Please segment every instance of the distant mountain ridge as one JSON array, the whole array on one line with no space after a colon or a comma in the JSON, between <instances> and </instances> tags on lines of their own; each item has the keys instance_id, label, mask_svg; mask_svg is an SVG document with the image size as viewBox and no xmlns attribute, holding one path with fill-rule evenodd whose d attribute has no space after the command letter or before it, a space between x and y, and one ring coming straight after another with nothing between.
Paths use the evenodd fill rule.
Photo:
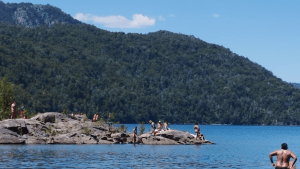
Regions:
<instances>
[{"instance_id":1,"label":"distant mountain ridge","mask_svg":"<svg viewBox=\"0 0 300 169\"><path fill-rule=\"evenodd\" d=\"M300 83L291 83L294 87L299 88L300 88Z\"/></svg>"},{"instance_id":2,"label":"distant mountain ridge","mask_svg":"<svg viewBox=\"0 0 300 169\"><path fill-rule=\"evenodd\" d=\"M50 5L37 5L29 3L19 3L21 4L13 3L7 3L5 4L4 2L0 1L0 23L6 23L33 28L32 27L43 25L50 26L56 23L80 24L82 23L71 16L65 13L58 8Z\"/></svg>"}]
</instances>

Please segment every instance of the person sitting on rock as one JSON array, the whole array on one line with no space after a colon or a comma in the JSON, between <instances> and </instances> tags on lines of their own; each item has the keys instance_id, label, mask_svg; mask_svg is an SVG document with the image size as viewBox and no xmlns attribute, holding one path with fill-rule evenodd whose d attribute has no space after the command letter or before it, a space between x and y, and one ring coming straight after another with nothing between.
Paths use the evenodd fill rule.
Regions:
<instances>
[{"instance_id":1,"label":"person sitting on rock","mask_svg":"<svg viewBox=\"0 0 300 169\"><path fill-rule=\"evenodd\" d=\"M161 121L158 121L157 126L157 130L160 131L162 130L162 125Z\"/></svg>"},{"instance_id":2,"label":"person sitting on rock","mask_svg":"<svg viewBox=\"0 0 300 169\"><path fill-rule=\"evenodd\" d=\"M205 140L204 135L202 134L200 134L200 140L206 141Z\"/></svg>"},{"instance_id":3,"label":"person sitting on rock","mask_svg":"<svg viewBox=\"0 0 300 169\"><path fill-rule=\"evenodd\" d=\"M157 129L155 130L154 135L157 133L161 132L162 128L162 124L161 121L158 121L157 125Z\"/></svg>"},{"instance_id":4,"label":"person sitting on rock","mask_svg":"<svg viewBox=\"0 0 300 169\"><path fill-rule=\"evenodd\" d=\"M195 139L197 140L197 139L200 135L200 130L197 122L196 124L195 122L194 129L196 135Z\"/></svg>"},{"instance_id":5,"label":"person sitting on rock","mask_svg":"<svg viewBox=\"0 0 300 169\"><path fill-rule=\"evenodd\" d=\"M149 122L151 125L151 136L152 134L155 135L155 128L156 130L155 123L151 120L149 120Z\"/></svg>"},{"instance_id":6,"label":"person sitting on rock","mask_svg":"<svg viewBox=\"0 0 300 169\"><path fill-rule=\"evenodd\" d=\"M169 124L166 120L164 123L164 131L169 130L170 130L169 125Z\"/></svg>"},{"instance_id":7,"label":"person sitting on rock","mask_svg":"<svg viewBox=\"0 0 300 169\"><path fill-rule=\"evenodd\" d=\"M136 142L137 134L137 128L136 125L133 129L133 144L137 143Z\"/></svg>"}]
</instances>

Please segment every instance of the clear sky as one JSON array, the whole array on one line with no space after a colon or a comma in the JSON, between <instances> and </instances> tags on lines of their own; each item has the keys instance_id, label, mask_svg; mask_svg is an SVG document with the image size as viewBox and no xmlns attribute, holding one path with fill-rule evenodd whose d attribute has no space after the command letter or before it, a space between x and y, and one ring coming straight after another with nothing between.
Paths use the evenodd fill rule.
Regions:
<instances>
[{"instance_id":1,"label":"clear sky","mask_svg":"<svg viewBox=\"0 0 300 169\"><path fill-rule=\"evenodd\" d=\"M57 7L79 20L109 31L144 33L153 32L160 30L164 30L189 35L193 35L202 40L229 48L233 52L239 55L246 57L273 72L274 75L287 82L293 82L300 83L300 0L290 0L286 1L282 0L2 0L6 3L12 3L29 2L35 4L49 4Z\"/></svg>"}]
</instances>

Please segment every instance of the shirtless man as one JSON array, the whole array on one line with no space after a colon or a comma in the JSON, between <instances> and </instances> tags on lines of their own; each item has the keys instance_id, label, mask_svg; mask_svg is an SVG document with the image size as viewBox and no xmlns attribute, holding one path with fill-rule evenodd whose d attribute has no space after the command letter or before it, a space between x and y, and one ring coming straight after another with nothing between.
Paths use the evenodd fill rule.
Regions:
<instances>
[{"instance_id":1,"label":"shirtless man","mask_svg":"<svg viewBox=\"0 0 300 169\"><path fill-rule=\"evenodd\" d=\"M281 149L277 150L274 151L269 154L269 157L273 167L275 167L275 169L288 169L293 168L295 163L297 159L297 158L291 151L287 150L288 148L286 143L282 143L281 145ZM277 156L276 164L274 164L272 157L273 156ZM293 159L293 160L290 164L289 162L291 156Z\"/></svg>"},{"instance_id":2,"label":"shirtless man","mask_svg":"<svg viewBox=\"0 0 300 169\"><path fill-rule=\"evenodd\" d=\"M155 128L156 130L155 123L151 120L149 120L149 122L151 125L151 135L154 134L155 136Z\"/></svg>"},{"instance_id":3,"label":"shirtless man","mask_svg":"<svg viewBox=\"0 0 300 169\"><path fill-rule=\"evenodd\" d=\"M195 132L196 138L195 136L196 141L198 137L199 139L200 131L198 124L199 123L195 123L194 127L193 127Z\"/></svg>"},{"instance_id":4,"label":"shirtless man","mask_svg":"<svg viewBox=\"0 0 300 169\"><path fill-rule=\"evenodd\" d=\"M137 132L137 127L134 127L133 130L133 144L137 143L136 142Z\"/></svg>"},{"instance_id":5,"label":"shirtless man","mask_svg":"<svg viewBox=\"0 0 300 169\"><path fill-rule=\"evenodd\" d=\"M16 117L15 118L16 114L16 110L15 112L16 106L16 102L14 101L11 105L11 119L15 119Z\"/></svg>"}]
</instances>

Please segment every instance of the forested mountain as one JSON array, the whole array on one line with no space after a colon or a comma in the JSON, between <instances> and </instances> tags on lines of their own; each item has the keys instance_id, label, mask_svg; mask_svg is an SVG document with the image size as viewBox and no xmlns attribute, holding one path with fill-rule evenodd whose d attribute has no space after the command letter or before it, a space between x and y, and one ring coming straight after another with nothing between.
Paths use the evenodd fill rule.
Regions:
<instances>
[{"instance_id":1,"label":"forested mountain","mask_svg":"<svg viewBox=\"0 0 300 169\"><path fill-rule=\"evenodd\" d=\"M298 83L290 83L295 87L300 88L300 84Z\"/></svg>"},{"instance_id":2,"label":"forested mountain","mask_svg":"<svg viewBox=\"0 0 300 169\"><path fill-rule=\"evenodd\" d=\"M299 124L300 102L300 90L272 75L270 71L244 57L240 56L221 46L210 44L191 36L162 31L146 34L135 34L113 33L88 25L57 24L50 27L42 26L33 28L27 28L4 24L0 24L0 49L1 77L7 76L11 82L23 88L23 93L19 90L15 93L17 103L24 103L32 112L59 111L65 110L86 112L90 118L93 113L100 112L102 117L109 112L114 114L116 120L125 123L130 123L151 120L167 120L173 123L188 123L197 121L204 124L209 123L244 124L273 124L282 122L284 124Z\"/></svg>"},{"instance_id":3,"label":"forested mountain","mask_svg":"<svg viewBox=\"0 0 300 169\"><path fill-rule=\"evenodd\" d=\"M105 31L90 25L82 24L57 24L41 26L30 28L8 24L0 24L0 77L6 77L11 83L15 84L15 97L18 107L23 102L30 112L63 111L85 112L90 119L93 113L100 113L100 117L104 117L109 113L113 113L115 120L124 123L133 123L151 120L166 120L172 123L187 123L198 122L202 124L218 123L229 124L251 124L266 125L273 124L300 125L300 90L276 77L268 70L244 57L240 56L221 46L207 43L195 37L164 31L145 34L139 34Z\"/></svg>"},{"instance_id":4,"label":"forested mountain","mask_svg":"<svg viewBox=\"0 0 300 169\"><path fill-rule=\"evenodd\" d=\"M33 27L41 25L45 25L50 26L57 23L78 24L82 23L80 22L69 15L64 13L58 8L54 7L50 5L36 5L29 3L19 3L21 4L13 3L4 3L0 0L0 23L6 23L25 26L26 27Z\"/></svg>"}]
</instances>

